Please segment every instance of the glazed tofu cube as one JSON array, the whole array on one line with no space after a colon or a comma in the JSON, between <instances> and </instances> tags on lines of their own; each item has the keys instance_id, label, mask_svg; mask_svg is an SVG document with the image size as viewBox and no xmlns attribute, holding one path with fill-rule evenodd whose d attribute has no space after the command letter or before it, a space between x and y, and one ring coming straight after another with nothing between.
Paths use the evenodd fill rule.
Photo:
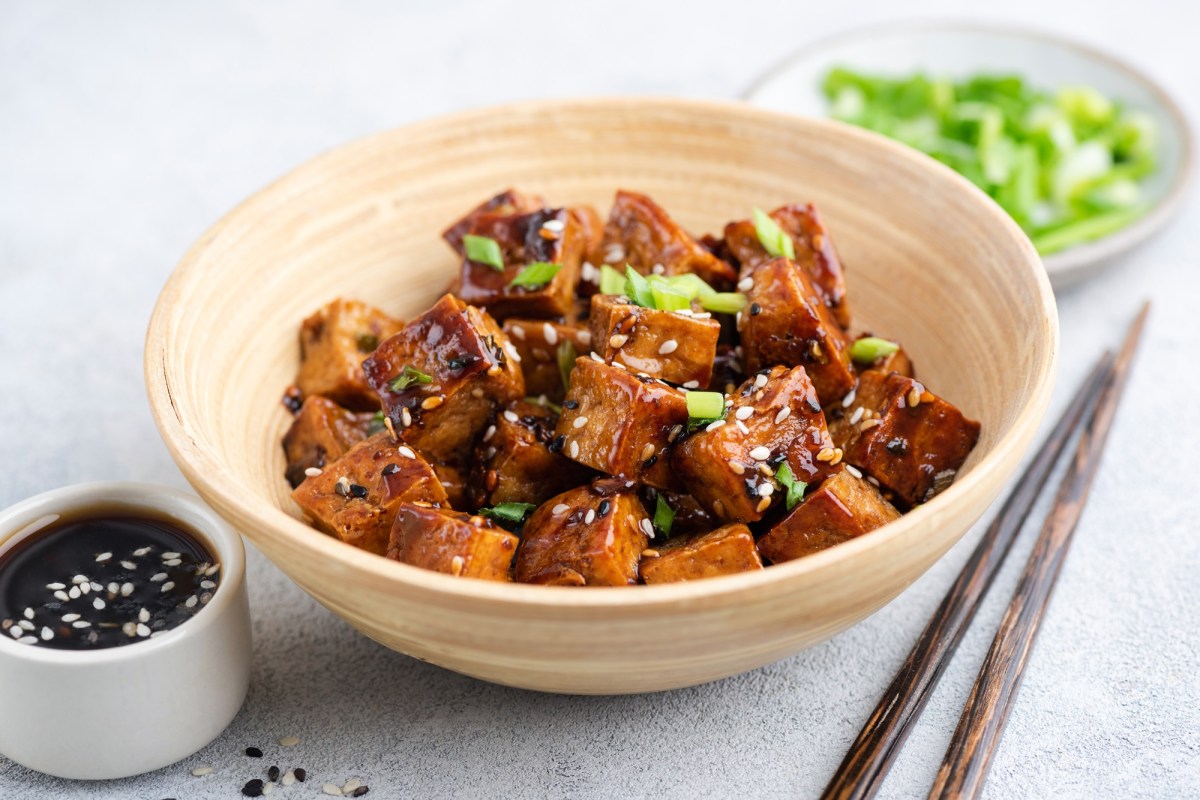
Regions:
<instances>
[{"instance_id":1,"label":"glazed tofu cube","mask_svg":"<svg viewBox=\"0 0 1200 800\"><path fill-rule=\"evenodd\" d=\"M293 489L305 480L307 469L320 468L338 459L355 444L366 438L371 431L374 415L350 412L327 398L311 395L305 401L282 440L287 465L285 475Z\"/></svg>"},{"instance_id":2,"label":"glazed tofu cube","mask_svg":"<svg viewBox=\"0 0 1200 800\"><path fill-rule=\"evenodd\" d=\"M654 379L637 377L623 368L605 364L591 357L578 359L571 375L571 383L556 430L555 446L573 460L604 473L636 480L661 489L679 489L679 484L670 465L670 448L685 428L688 420L686 400L682 392Z\"/></svg>"},{"instance_id":3,"label":"glazed tofu cube","mask_svg":"<svg viewBox=\"0 0 1200 800\"><path fill-rule=\"evenodd\" d=\"M674 513L671 535L681 537L708 532L719 526L720 522L695 498L689 494L659 490L648 487L644 487L640 495L646 508L652 511L657 507L657 498L660 494Z\"/></svg>"},{"instance_id":4,"label":"glazed tofu cube","mask_svg":"<svg viewBox=\"0 0 1200 800\"><path fill-rule=\"evenodd\" d=\"M795 479L812 485L839 468L816 394L803 368L777 367L754 376L737 390L721 424L715 423L686 437L676 449L671 462L688 491L721 521L751 522L761 519L785 494L774 477L780 465L786 461Z\"/></svg>"},{"instance_id":5,"label":"glazed tofu cube","mask_svg":"<svg viewBox=\"0 0 1200 800\"><path fill-rule=\"evenodd\" d=\"M678 225L665 210L644 194L618 190L605 230L602 244L592 263L607 263L622 269L627 264L643 274L654 273L668 275L695 273L719 290L730 286L737 278L736 272L730 264L718 258Z\"/></svg>"},{"instance_id":6,"label":"glazed tofu cube","mask_svg":"<svg viewBox=\"0 0 1200 800\"><path fill-rule=\"evenodd\" d=\"M893 371L910 378L915 378L915 367L904 348L900 347L899 349L889 354L882 356L871 362L866 363L855 361L854 365L857 371L861 373L867 370L873 370L886 375ZM873 334L863 334L856 339L865 338Z\"/></svg>"},{"instance_id":7,"label":"glazed tofu cube","mask_svg":"<svg viewBox=\"0 0 1200 800\"><path fill-rule=\"evenodd\" d=\"M336 461L326 466L320 474L306 479L291 493L294 500L318 529L362 549L382 555L386 552L390 532L399 506L406 502L444 503L447 497L431 466L410 447L393 440L386 431L355 445Z\"/></svg>"},{"instance_id":8,"label":"glazed tofu cube","mask_svg":"<svg viewBox=\"0 0 1200 800\"><path fill-rule=\"evenodd\" d=\"M670 540L666 545L645 551L640 566L640 574L646 584L682 582L763 569L763 564L756 548L754 538L747 526L735 522L704 534Z\"/></svg>"},{"instance_id":9,"label":"glazed tofu cube","mask_svg":"<svg viewBox=\"0 0 1200 800\"><path fill-rule=\"evenodd\" d=\"M399 506L386 555L390 559L422 568L455 576L497 581L510 581L510 568L520 539L484 518L456 511L437 508L422 504L404 503Z\"/></svg>"},{"instance_id":10,"label":"glazed tofu cube","mask_svg":"<svg viewBox=\"0 0 1200 800\"><path fill-rule=\"evenodd\" d=\"M516 351L490 315L448 294L380 346L363 364L368 380L383 402L383 407L398 435L433 461L453 464L485 426L498 406L524 396L524 380L514 357Z\"/></svg>"},{"instance_id":11,"label":"glazed tofu cube","mask_svg":"<svg viewBox=\"0 0 1200 800\"><path fill-rule=\"evenodd\" d=\"M571 214L575 217L580 227L584 242L583 254L585 258L599 249L603 240L605 225L605 221L596 209L590 206L575 206L568 209ZM598 282L598 271L595 278Z\"/></svg>"},{"instance_id":12,"label":"glazed tofu cube","mask_svg":"<svg viewBox=\"0 0 1200 800\"><path fill-rule=\"evenodd\" d=\"M771 562L779 563L811 554L867 533L899 517L899 512L884 499L877 488L862 478L856 476L851 469L844 469L826 480L780 520L758 543L759 552Z\"/></svg>"},{"instance_id":13,"label":"glazed tofu cube","mask_svg":"<svg viewBox=\"0 0 1200 800\"><path fill-rule=\"evenodd\" d=\"M720 326L710 315L696 316L689 309L686 313L645 308L634 304L625 297L612 295L593 295L589 325L594 350L608 363L620 363L635 373L641 373L689 388L706 387L711 379Z\"/></svg>"},{"instance_id":14,"label":"glazed tofu cube","mask_svg":"<svg viewBox=\"0 0 1200 800\"><path fill-rule=\"evenodd\" d=\"M773 259L754 270L752 286L743 286L749 305L741 312L739 326L746 370L751 373L775 365L804 366L823 405L845 397L855 383L855 375L848 353L848 341L805 272L788 259Z\"/></svg>"},{"instance_id":15,"label":"glazed tofu cube","mask_svg":"<svg viewBox=\"0 0 1200 800\"><path fill-rule=\"evenodd\" d=\"M560 355L568 360L567 364L573 364L575 357L588 354L591 349L592 336L586 326L556 321L509 318L503 323L503 330L519 354L521 367L525 380L527 395L535 397L543 395L552 402L559 404L566 394L559 362Z\"/></svg>"},{"instance_id":16,"label":"glazed tofu cube","mask_svg":"<svg viewBox=\"0 0 1200 800\"><path fill-rule=\"evenodd\" d=\"M968 419L954 406L930 392L920 383L897 373L886 374L869 370L861 374L852 402L843 408L842 418L831 423L829 431L847 463L854 465L896 497L895 502L905 507L924 502L950 484L978 440L980 423Z\"/></svg>"},{"instance_id":17,"label":"glazed tofu cube","mask_svg":"<svg viewBox=\"0 0 1200 800\"><path fill-rule=\"evenodd\" d=\"M323 307L303 322L300 333L301 361L297 383L304 396L322 395L351 410L364 411L378 409L379 398L368 384L361 364L380 343L401 329L402 323L376 308L355 300L338 299Z\"/></svg>"},{"instance_id":18,"label":"glazed tofu cube","mask_svg":"<svg viewBox=\"0 0 1200 800\"><path fill-rule=\"evenodd\" d=\"M493 239L501 251L504 268L499 270L490 265L464 258L458 280L452 292L469 304L483 307L498 320L513 316L544 318L565 316L572 310L583 257L586 234L576 216L566 209L558 208L511 215L483 214L476 218L468 233ZM528 266L537 263L559 264L559 270L548 282L533 286L513 285L513 281Z\"/></svg>"},{"instance_id":19,"label":"glazed tofu cube","mask_svg":"<svg viewBox=\"0 0 1200 800\"><path fill-rule=\"evenodd\" d=\"M476 447L472 477L473 496L476 507L512 502L540 504L551 496L589 481L594 472L564 456L556 449L552 449L558 415L547 407L519 400L505 408L485 431Z\"/></svg>"},{"instance_id":20,"label":"glazed tofu cube","mask_svg":"<svg viewBox=\"0 0 1200 800\"><path fill-rule=\"evenodd\" d=\"M844 272L832 240L817 210L813 205L789 204L773 210L770 215L790 237L794 245L795 261L808 275L842 329L850 326L850 314L846 294ZM725 244L741 265L740 279L752 278L755 270L772 259L759 241L754 223L748 220L728 224L725 230Z\"/></svg>"},{"instance_id":21,"label":"glazed tofu cube","mask_svg":"<svg viewBox=\"0 0 1200 800\"><path fill-rule=\"evenodd\" d=\"M442 237L460 255L466 256L462 242L464 235L469 232L477 219L488 214L505 216L532 212L542 208L544 204L541 197L534 195L528 195L513 189L507 189L478 206L443 232Z\"/></svg>"},{"instance_id":22,"label":"glazed tofu cube","mask_svg":"<svg viewBox=\"0 0 1200 800\"><path fill-rule=\"evenodd\" d=\"M577 488L549 499L534 512L523 528L522 543L516 560L515 577L519 582L573 586L623 586L637 583L639 559L648 542L652 524L636 494L636 483L617 479L600 479L587 486Z\"/></svg>"}]
</instances>

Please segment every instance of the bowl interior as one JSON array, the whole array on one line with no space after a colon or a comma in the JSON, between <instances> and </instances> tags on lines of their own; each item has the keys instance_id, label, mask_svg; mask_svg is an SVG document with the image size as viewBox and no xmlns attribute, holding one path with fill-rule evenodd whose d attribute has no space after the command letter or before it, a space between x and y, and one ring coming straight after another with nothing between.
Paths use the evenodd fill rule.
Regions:
<instances>
[{"instance_id":1,"label":"bowl interior","mask_svg":"<svg viewBox=\"0 0 1200 800\"><path fill-rule=\"evenodd\" d=\"M840 65L880 74L902 75L918 71L953 78L963 78L982 72L1019 74L1048 91L1067 85L1088 85L1134 109L1143 111L1156 122L1160 135L1158 147L1159 169L1141 183L1151 206L1174 205L1191 174L1191 134L1182 112L1160 87L1128 65L1088 47L1041 33L950 23L931 23L867 28L839 35L810 46L766 75L747 92L746 99L756 106L816 117L828 116L828 104L820 88L827 71ZM1048 256L1044 263L1056 286L1069 284L1089 273L1088 266L1115 254L1097 241ZM1153 213L1131 228L1158 222ZM1122 236L1116 233L1131 244L1142 237Z\"/></svg>"},{"instance_id":2,"label":"bowl interior","mask_svg":"<svg viewBox=\"0 0 1200 800\"><path fill-rule=\"evenodd\" d=\"M476 600L538 614L637 606L647 597L687 604L725 587L747 591L828 567L844 574L888 537L921 537L920 528L937 529L906 550L913 563L894 562L855 615L817 625L824 637L892 598L954 541L994 495L1028 443L1048 400L1058 336L1053 300L1036 254L1021 232L978 191L945 168L886 140L839 124L779 115L732 104L644 99L533 103L461 114L360 140L309 162L243 204L201 239L171 278L155 311L147 342L147 379L156 419L174 456L196 488L318 599L391 645L440 660L419 648L418 634L397 635L395 612L370 620L369 603L416 587L461 609ZM678 586L584 591L457 580L362 553L304 526L288 495L279 440L290 419L279 400L297 370L299 321L337 295L364 299L408 319L444 291L458 264L438 233L467 209L509 185L542 193L554 204L591 203L605 213L618 186L647 192L694 232L719 231L724 222L788 201L813 201L822 209L848 270L849 297L856 326L903 340L928 386L983 423L982 437L960 480L946 493L893 526L833 551L751 575Z\"/></svg>"}]
</instances>

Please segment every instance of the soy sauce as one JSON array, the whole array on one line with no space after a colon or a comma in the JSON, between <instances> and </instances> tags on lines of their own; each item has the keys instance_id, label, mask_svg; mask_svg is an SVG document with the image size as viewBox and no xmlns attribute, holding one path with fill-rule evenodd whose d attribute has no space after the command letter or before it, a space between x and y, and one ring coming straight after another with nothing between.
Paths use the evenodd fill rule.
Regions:
<instances>
[{"instance_id":1,"label":"soy sauce","mask_svg":"<svg viewBox=\"0 0 1200 800\"><path fill-rule=\"evenodd\" d=\"M125 510L107 512L99 509L57 521L31 534L0 555L0 634L26 645L69 650L89 650L126 645L152 638L185 622L210 601L220 582L220 565L206 547L176 521L154 516L134 516Z\"/></svg>"}]
</instances>

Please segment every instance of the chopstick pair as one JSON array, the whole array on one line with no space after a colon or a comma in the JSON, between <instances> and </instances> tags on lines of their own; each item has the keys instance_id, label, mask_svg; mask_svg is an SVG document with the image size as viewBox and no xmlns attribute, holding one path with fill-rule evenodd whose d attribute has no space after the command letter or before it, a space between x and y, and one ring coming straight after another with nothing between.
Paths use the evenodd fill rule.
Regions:
<instances>
[{"instance_id":1,"label":"chopstick pair","mask_svg":"<svg viewBox=\"0 0 1200 800\"><path fill-rule=\"evenodd\" d=\"M821 796L827 800L863 800L874 797L996 576L1057 461L1077 429L1084 428L1046 520L968 699L929 795L933 798L978 797L1018 692L1032 647L1094 478L1149 309L1148 301L1134 320L1115 359L1108 351L1101 357L1014 488L916 642Z\"/></svg>"}]
</instances>

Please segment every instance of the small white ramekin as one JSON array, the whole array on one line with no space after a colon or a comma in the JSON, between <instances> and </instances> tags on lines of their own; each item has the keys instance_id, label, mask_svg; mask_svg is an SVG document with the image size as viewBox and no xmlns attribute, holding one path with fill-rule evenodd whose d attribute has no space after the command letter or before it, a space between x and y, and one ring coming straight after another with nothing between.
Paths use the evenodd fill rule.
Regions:
<instances>
[{"instance_id":1,"label":"small white ramekin","mask_svg":"<svg viewBox=\"0 0 1200 800\"><path fill-rule=\"evenodd\" d=\"M221 563L221 580L210 602L185 623L154 638L127 645L91 651L54 650L0 638L0 686L3 690L3 711L0 715L0 754L36 771L70 779L113 779L152 771L185 758L215 739L237 715L248 689L252 646L245 573L245 554L241 536L195 496L170 487L132 482L100 482L65 487L38 495L0 512L0 553L10 543L70 512L102 506L105 510L152 511L177 521L203 541Z\"/></svg>"}]
</instances>

